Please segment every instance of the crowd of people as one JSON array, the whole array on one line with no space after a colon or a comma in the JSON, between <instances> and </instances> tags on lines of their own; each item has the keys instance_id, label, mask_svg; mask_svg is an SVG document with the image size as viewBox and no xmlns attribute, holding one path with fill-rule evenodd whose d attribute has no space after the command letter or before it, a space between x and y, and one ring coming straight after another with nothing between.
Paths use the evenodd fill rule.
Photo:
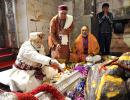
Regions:
<instances>
[{"instance_id":1,"label":"crowd of people","mask_svg":"<svg viewBox=\"0 0 130 100\"><path fill-rule=\"evenodd\" d=\"M44 49L43 42L45 35L43 32L31 32L29 38L29 40L23 43L20 49L15 62L13 65L12 69L7 70L2 72L0 72L0 76L4 76L4 78L0 78L0 82L6 85L9 85L11 91L19 91L26 92L36 88L38 86L42 84L44 80L52 78L52 77L58 73L58 71L63 71L64 64L60 63L77 62L75 63L86 61L86 57L89 56L94 56L101 53L102 54L109 54L110 50L110 46L112 33L112 17L113 19L112 13L109 12L109 5L108 3L104 3L102 7L103 11L97 14L97 16L99 23L99 36L98 40L90 31L88 26L86 25L82 26L81 28L81 32L77 38L75 40L72 49L71 53L70 50L70 35L72 32L74 27L74 23L73 16L69 15L68 12L68 8L66 5L62 5L58 6L58 14L53 17L50 22L50 27L48 39L48 44L51 56L51 57L46 56Z\"/></svg>"}]
</instances>

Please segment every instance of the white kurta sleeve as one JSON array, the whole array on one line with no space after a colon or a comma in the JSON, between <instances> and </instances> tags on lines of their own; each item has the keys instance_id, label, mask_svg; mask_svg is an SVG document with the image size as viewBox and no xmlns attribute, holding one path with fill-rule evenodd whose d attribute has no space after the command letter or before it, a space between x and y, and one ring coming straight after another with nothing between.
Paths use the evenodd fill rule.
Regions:
<instances>
[{"instance_id":1,"label":"white kurta sleeve","mask_svg":"<svg viewBox=\"0 0 130 100\"><path fill-rule=\"evenodd\" d=\"M50 63L51 58L44 55L40 54L35 51L29 51L31 52L26 53L28 52L24 53L24 57L26 57L32 61L43 64L44 65L49 65L49 61Z\"/></svg>"},{"instance_id":2,"label":"white kurta sleeve","mask_svg":"<svg viewBox=\"0 0 130 100\"><path fill-rule=\"evenodd\" d=\"M31 61L43 64L44 65L49 65L49 63L51 59L51 58L41 54L36 51L33 47L28 45L29 46L25 46L21 48L23 50L21 52L23 53L21 55L26 58L30 60Z\"/></svg>"}]
</instances>

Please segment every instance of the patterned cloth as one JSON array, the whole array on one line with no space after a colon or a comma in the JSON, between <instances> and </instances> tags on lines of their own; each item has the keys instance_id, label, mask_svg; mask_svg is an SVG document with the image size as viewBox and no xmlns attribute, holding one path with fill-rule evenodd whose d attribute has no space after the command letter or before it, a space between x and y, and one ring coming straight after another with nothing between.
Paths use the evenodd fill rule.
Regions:
<instances>
[{"instance_id":1,"label":"patterned cloth","mask_svg":"<svg viewBox=\"0 0 130 100\"><path fill-rule=\"evenodd\" d=\"M119 56L119 60L116 62L120 65L118 66L121 66L130 71L130 52L126 52L128 53L124 53L120 58Z\"/></svg>"},{"instance_id":2,"label":"patterned cloth","mask_svg":"<svg viewBox=\"0 0 130 100\"><path fill-rule=\"evenodd\" d=\"M84 38L83 39L83 44L84 50L84 54L88 55L88 36Z\"/></svg>"},{"instance_id":3,"label":"patterned cloth","mask_svg":"<svg viewBox=\"0 0 130 100\"><path fill-rule=\"evenodd\" d=\"M22 70L35 70L35 73L34 74L37 79L42 80L43 80L43 78L47 75L43 74L41 66L42 66L40 63L40 66L35 68L36 67L28 65L23 62L19 60L20 63L18 64L14 63L14 66L19 69Z\"/></svg>"},{"instance_id":4,"label":"patterned cloth","mask_svg":"<svg viewBox=\"0 0 130 100\"><path fill-rule=\"evenodd\" d=\"M92 67L89 72L88 75L86 83L86 86L87 100L129 100L130 96L129 94L130 92L130 74L129 67L130 55L129 55L130 53L126 53L119 57L119 59L113 63L112 61L112 63L104 67L107 68L102 70L101 71L99 74L99 69L102 64L98 64L93 66ZM121 65L120 64L120 63L125 65L125 67Z\"/></svg>"}]
</instances>

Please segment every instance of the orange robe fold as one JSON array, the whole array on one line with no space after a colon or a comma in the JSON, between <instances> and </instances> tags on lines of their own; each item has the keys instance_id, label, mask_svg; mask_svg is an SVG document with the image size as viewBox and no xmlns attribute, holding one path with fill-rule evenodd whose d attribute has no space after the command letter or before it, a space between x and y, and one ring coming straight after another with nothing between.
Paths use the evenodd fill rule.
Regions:
<instances>
[{"instance_id":1,"label":"orange robe fold","mask_svg":"<svg viewBox=\"0 0 130 100\"><path fill-rule=\"evenodd\" d=\"M86 57L86 56L91 55L95 55L99 53L100 48L97 40L94 35L93 36L90 32L88 35L88 55L84 54L84 52L82 34L79 35L76 39L74 43L73 52L74 53L70 54L71 58L70 56L70 60L74 62L85 61Z\"/></svg>"}]
</instances>

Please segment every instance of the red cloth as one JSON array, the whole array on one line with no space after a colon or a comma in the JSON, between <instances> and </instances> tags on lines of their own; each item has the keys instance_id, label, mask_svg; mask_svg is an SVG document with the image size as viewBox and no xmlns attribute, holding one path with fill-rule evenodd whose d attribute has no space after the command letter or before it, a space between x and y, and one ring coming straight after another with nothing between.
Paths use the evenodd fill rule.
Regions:
<instances>
[{"instance_id":1,"label":"red cloth","mask_svg":"<svg viewBox=\"0 0 130 100\"><path fill-rule=\"evenodd\" d=\"M23 62L19 61L21 63L19 64L14 63L13 65L17 68L21 70L35 70L35 73L34 74L37 79L42 80L43 80L43 79L46 75L42 72L42 68L40 67L41 65L40 66L35 68L36 67L28 65Z\"/></svg>"},{"instance_id":2,"label":"red cloth","mask_svg":"<svg viewBox=\"0 0 130 100\"><path fill-rule=\"evenodd\" d=\"M58 10L66 10L67 12L68 8L66 5L59 5L58 8Z\"/></svg>"},{"instance_id":3,"label":"red cloth","mask_svg":"<svg viewBox=\"0 0 130 100\"><path fill-rule=\"evenodd\" d=\"M33 95L30 93L14 93L17 95L18 99L19 100L38 100L38 98L37 98Z\"/></svg>"},{"instance_id":4,"label":"red cloth","mask_svg":"<svg viewBox=\"0 0 130 100\"><path fill-rule=\"evenodd\" d=\"M17 95L18 99L19 100L37 100L39 99L34 96L35 95L39 93L39 92L44 91L51 94L53 96L54 100L56 99L57 100L65 100L65 96L61 93L52 85L45 83L47 84L43 84L30 92L23 93L15 92L17 93L13 92Z\"/></svg>"}]
</instances>

